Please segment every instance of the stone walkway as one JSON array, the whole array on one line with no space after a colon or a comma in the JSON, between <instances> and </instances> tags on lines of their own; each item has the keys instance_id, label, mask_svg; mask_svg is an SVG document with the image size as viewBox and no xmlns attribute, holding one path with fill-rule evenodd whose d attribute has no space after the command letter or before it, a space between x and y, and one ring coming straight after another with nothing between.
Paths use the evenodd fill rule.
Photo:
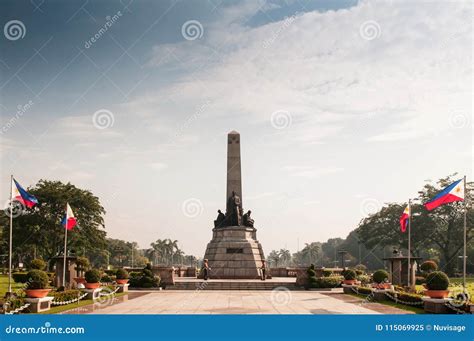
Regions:
<instances>
[{"instance_id":1,"label":"stone walkway","mask_svg":"<svg viewBox=\"0 0 474 341\"><path fill-rule=\"evenodd\" d=\"M357 302L349 302L336 298L332 294L313 291L288 291L284 290L262 291L179 291L165 290L157 292L152 292L128 301L104 307L94 313L105 314L380 314L379 309L369 309L378 303L364 304ZM401 312L407 312L397 309Z\"/></svg>"}]
</instances>

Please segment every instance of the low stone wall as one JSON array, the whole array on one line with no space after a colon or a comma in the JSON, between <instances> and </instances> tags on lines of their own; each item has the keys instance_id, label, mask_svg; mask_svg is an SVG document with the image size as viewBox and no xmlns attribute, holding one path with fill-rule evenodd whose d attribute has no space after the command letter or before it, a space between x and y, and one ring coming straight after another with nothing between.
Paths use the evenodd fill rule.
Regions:
<instances>
[{"instance_id":1,"label":"low stone wall","mask_svg":"<svg viewBox=\"0 0 474 341\"><path fill-rule=\"evenodd\" d=\"M169 285L174 285L175 281L175 268L171 267L157 266L153 266L152 268L152 272L156 275L160 277L161 281L160 280L160 285L164 286Z\"/></svg>"}]
</instances>

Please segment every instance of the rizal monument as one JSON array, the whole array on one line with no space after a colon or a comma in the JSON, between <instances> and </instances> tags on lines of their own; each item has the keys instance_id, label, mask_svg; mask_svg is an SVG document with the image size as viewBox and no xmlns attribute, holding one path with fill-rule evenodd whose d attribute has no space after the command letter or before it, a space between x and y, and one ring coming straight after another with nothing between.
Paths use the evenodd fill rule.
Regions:
<instances>
[{"instance_id":1,"label":"rizal monument","mask_svg":"<svg viewBox=\"0 0 474 341\"><path fill-rule=\"evenodd\" d=\"M204 258L207 259L211 270L210 277L216 279L255 279L260 278L260 269L265 258L261 244L258 242L254 225L254 221L251 217L251 211L244 212L243 208L240 139L240 133L233 131L227 135L227 168L226 207L225 214L219 210L217 219L214 222L213 235L211 240L207 246Z\"/></svg>"}]
</instances>

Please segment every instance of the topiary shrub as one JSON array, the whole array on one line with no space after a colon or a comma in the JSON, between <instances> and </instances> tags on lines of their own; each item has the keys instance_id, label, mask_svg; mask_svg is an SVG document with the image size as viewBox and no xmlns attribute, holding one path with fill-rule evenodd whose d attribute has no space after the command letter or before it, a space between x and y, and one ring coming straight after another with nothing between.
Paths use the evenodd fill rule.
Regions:
<instances>
[{"instance_id":1,"label":"topiary shrub","mask_svg":"<svg viewBox=\"0 0 474 341\"><path fill-rule=\"evenodd\" d=\"M436 262L432 260L427 260L421 264L420 269L422 272L429 273L433 272L438 270L438 266Z\"/></svg>"},{"instance_id":2,"label":"topiary shrub","mask_svg":"<svg viewBox=\"0 0 474 341\"><path fill-rule=\"evenodd\" d=\"M363 271L361 272L366 273L367 269L367 267L366 266L362 264L359 264L354 267L354 268L357 272L357 270L359 271Z\"/></svg>"},{"instance_id":3,"label":"topiary shrub","mask_svg":"<svg viewBox=\"0 0 474 341\"><path fill-rule=\"evenodd\" d=\"M113 277L107 274L105 274L100 278L100 282L103 283L109 283L113 282Z\"/></svg>"},{"instance_id":4,"label":"topiary shrub","mask_svg":"<svg viewBox=\"0 0 474 341\"><path fill-rule=\"evenodd\" d=\"M17 273L12 273L12 277L15 282L18 283L27 283L28 281L28 273L24 272L15 272Z\"/></svg>"},{"instance_id":5,"label":"topiary shrub","mask_svg":"<svg viewBox=\"0 0 474 341\"><path fill-rule=\"evenodd\" d=\"M315 277L316 275L316 273L314 269L308 268L307 271L308 277Z\"/></svg>"},{"instance_id":6,"label":"topiary shrub","mask_svg":"<svg viewBox=\"0 0 474 341\"><path fill-rule=\"evenodd\" d=\"M117 270L115 274L116 278L117 279L128 279L129 277L129 275L127 271L121 268L117 269Z\"/></svg>"},{"instance_id":7,"label":"topiary shrub","mask_svg":"<svg viewBox=\"0 0 474 341\"><path fill-rule=\"evenodd\" d=\"M331 276L329 277L324 277L316 278L315 286L313 287L320 288L335 288L340 286L342 281L344 278L341 276Z\"/></svg>"},{"instance_id":8,"label":"topiary shrub","mask_svg":"<svg viewBox=\"0 0 474 341\"><path fill-rule=\"evenodd\" d=\"M330 270L325 269L321 271L323 272L322 273L323 277L329 277L333 275L333 272Z\"/></svg>"},{"instance_id":9,"label":"topiary shrub","mask_svg":"<svg viewBox=\"0 0 474 341\"><path fill-rule=\"evenodd\" d=\"M48 288L49 284L49 279L47 273L41 270L32 270L27 273L28 280L27 285L27 289L44 289Z\"/></svg>"},{"instance_id":10,"label":"topiary shrub","mask_svg":"<svg viewBox=\"0 0 474 341\"><path fill-rule=\"evenodd\" d=\"M345 280L355 280L357 275L355 271L350 269L348 269L343 271L343 275Z\"/></svg>"},{"instance_id":11,"label":"topiary shrub","mask_svg":"<svg viewBox=\"0 0 474 341\"><path fill-rule=\"evenodd\" d=\"M374 282L378 284L380 284L387 281L389 277L389 275L386 270L381 269L376 271L375 271L372 276Z\"/></svg>"},{"instance_id":12,"label":"topiary shrub","mask_svg":"<svg viewBox=\"0 0 474 341\"><path fill-rule=\"evenodd\" d=\"M33 259L30 264L30 269L43 270L46 268L46 263L41 259Z\"/></svg>"},{"instance_id":13,"label":"topiary shrub","mask_svg":"<svg viewBox=\"0 0 474 341\"><path fill-rule=\"evenodd\" d=\"M96 269L92 269L85 272L85 278L87 283L97 283L99 282L101 277L99 271Z\"/></svg>"},{"instance_id":14,"label":"topiary shrub","mask_svg":"<svg viewBox=\"0 0 474 341\"><path fill-rule=\"evenodd\" d=\"M444 272L438 271L434 271L429 274L426 278L426 287L430 290L447 290L448 287L450 282L448 277Z\"/></svg>"},{"instance_id":15,"label":"topiary shrub","mask_svg":"<svg viewBox=\"0 0 474 341\"><path fill-rule=\"evenodd\" d=\"M143 269L141 273L133 272L131 274L129 282L131 287L136 287L147 288L158 287L160 283L160 277L153 274L151 264L147 264L145 268Z\"/></svg>"}]
</instances>

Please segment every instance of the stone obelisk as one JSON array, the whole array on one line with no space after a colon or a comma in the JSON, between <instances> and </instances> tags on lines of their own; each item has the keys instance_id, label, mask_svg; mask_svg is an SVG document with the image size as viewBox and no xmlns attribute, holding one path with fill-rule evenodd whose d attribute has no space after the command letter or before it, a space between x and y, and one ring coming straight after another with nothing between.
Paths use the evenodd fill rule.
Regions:
<instances>
[{"instance_id":1,"label":"stone obelisk","mask_svg":"<svg viewBox=\"0 0 474 341\"><path fill-rule=\"evenodd\" d=\"M226 202L232 195L233 190L242 200L242 191L241 168L240 138L240 133L235 131L231 131L228 135L227 160L227 185Z\"/></svg>"},{"instance_id":2,"label":"stone obelisk","mask_svg":"<svg viewBox=\"0 0 474 341\"><path fill-rule=\"evenodd\" d=\"M227 143L227 180L226 215L220 214L215 222L215 227L213 230L213 237L207 246L204 258L207 259L211 268L210 279L253 279L260 278L260 270L264 256L262 247L256 237L256 230L253 226L253 221L248 213L243 220L242 209L242 187L240 141L240 133L233 131L228 134Z\"/></svg>"}]
</instances>

